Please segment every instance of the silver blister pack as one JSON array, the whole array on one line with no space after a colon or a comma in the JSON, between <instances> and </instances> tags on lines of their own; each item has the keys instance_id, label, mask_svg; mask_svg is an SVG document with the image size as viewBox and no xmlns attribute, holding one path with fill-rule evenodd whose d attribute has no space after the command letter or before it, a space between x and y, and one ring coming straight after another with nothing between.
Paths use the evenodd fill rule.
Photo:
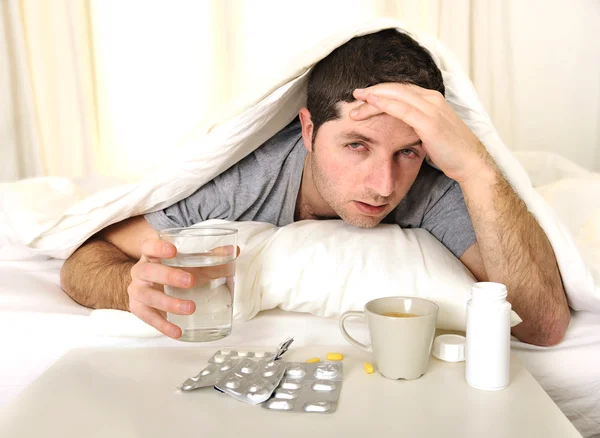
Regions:
<instances>
[{"instance_id":1,"label":"silver blister pack","mask_svg":"<svg viewBox=\"0 0 600 438\"><path fill-rule=\"evenodd\" d=\"M208 361L210 363L223 363L228 360L246 358L260 360L260 359L271 360L274 358L276 353L272 352L257 351L241 350L225 349L221 349L214 354Z\"/></svg>"},{"instance_id":2,"label":"silver blister pack","mask_svg":"<svg viewBox=\"0 0 600 438\"><path fill-rule=\"evenodd\" d=\"M241 401L252 404L259 404L269 399L275 389L279 384L286 370L286 365L283 361L268 360L262 359L256 362L247 358L238 361L234 367L227 373L221 377L215 385L215 388Z\"/></svg>"},{"instance_id":3,"label":"silver blister pack","mask_svg":"<svg viewBox=\"0 0 600 438\"><path fill-rule=\"evenodd\" d=\"M202 370L197 375L185 380L180 388L183 391L190 391L205 387L216 386L217 382L233 368L237 365L240 360L246 359L254 361L258 361L262 360L268 362L279 359L288 349L293 342L293 338L288 338L278 346L275 352L256 351L227 349L218 350L208 361L209 365Z\"/></svg>"},{"instance_id":4,"label":"silver blister pack","mask_svg":"<svg viewBox=\"0 0 600 438\"><path fill-rule=\"evenodd\" d=\"M304 412L333 413L337 407L337 403L342 386L343 366L341 362L320 362L314 363L288 362L286 366L286 372L279 385L275 390L272 398L262 405L264 409L292 412Z\"/></svg>"},{"instance_id":5,"label":"silver blister pack","mask_svg":"<svg viewBox=\"0 0 600 438\"><path fill-rule=\"evenodd\" d=\"M213 386L217 383L219 379L235 366L241 359L236 357L229 357L218 363L211 363L195 376L187 379L184 381L180 388L183 391L190 391L201 388Z\"/></svg>"}]
</instances>

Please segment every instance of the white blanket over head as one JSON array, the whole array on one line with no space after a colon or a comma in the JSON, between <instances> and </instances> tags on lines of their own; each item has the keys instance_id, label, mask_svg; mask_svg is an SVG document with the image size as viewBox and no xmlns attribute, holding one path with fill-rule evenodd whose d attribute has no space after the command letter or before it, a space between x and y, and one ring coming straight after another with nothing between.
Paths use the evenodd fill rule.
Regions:
<instances>
[{"instance_id":1,"label":"white blanket over head","mask_svg":"<svg viewBox=\"0 0 600 438\"><path fill-rule=\"evenodd\" d=\"M307 80L312 66L336 48L354 37L389 28L405 31L402 22L378 20L363 25L346 28L295 58L289 70L275 80L271 89L259 99L248 103L229 119L212 127L208 132L193 132L179 150L179 154L140 183L117 187L86 197L62 179L27 180L17 183L2 193L0 219L11 239L24 244L36 253L65 259L89 237L104 227L129 217L165 208L186 197L257 148L297 116L299 109L305 105ZM546 233L554 249L571 308L600 312L599 280L583 259L571 235L541 196L534 190L524 169L500 139L467 76L461 71L458 61L435 39L422 35L410 33L418 42L429 50L443 75L447 101L482 142ZM445 274L457 278L452 287L467 287L473 280L456 259L446 263L447 270L439 269L435 258L450 259L442 246L430 241L432 237L418 230L401 230L397 227L382 226L369 231L349 228L338 220L329 224L311 225L293 224L289 226L299 236L314 235L321 225L328 235L363 236L350 246L341 239L336 242L357 255L354 259L346 258L339 263L360 263L371 242L377 241L384 246L383 252L394 258L403 247L416 257L395 260L378 260L399 274L396 283L384 273L358 271L365 275L385 277L388 283L378 281L379 292L370 291L367 283L361 283L362 295L357 291L346 301L343 290L317 290L317 295L328 298L306 297L287 298L289 309L329 315L360 306L374 296L411 294L432 297L431 288L443 288ZM244 225L247 248L243 249L239 265L256 271L242 274L254 280L238 284L237 315L248 319L260 310L280 305L285 308L286 299L273 299L265 288L256 287L260 275L262 280L286 277L270 269L274 260L268 251L276 242L276 230L260 224ZM313 288L326 284L330 287L348 288L352 281L347 275L333 286L325 281L327 272L296 274L289 272L286 278L295 278L296 285L305 287L309 278ZM282 264L278 269L290 269L291 264L305 270L312 261L294 254L294 247L288 248L290 259L289 267ZM449 312L442 327L461 328L462 314ZM416 271L428 274L428 281L415 274L407 284L399 271ZM294 285L278 283L271 288L294 291ZM464 309L463 298L454 301L454 307ZM430 281L439 273L441 279L438 283ZM443 295L443 289L432 294Z\"/></svg>"}]
</instances>

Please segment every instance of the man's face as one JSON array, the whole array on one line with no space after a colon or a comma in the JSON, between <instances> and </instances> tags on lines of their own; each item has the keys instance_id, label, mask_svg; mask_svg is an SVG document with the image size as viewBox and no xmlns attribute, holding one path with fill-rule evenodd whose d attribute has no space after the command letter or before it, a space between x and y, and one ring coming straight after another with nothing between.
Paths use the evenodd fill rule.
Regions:
<instances>
[{"instance_id":1,"label":"man's face","mask_svg":"<svg viewBox=\"0 0 600 438\"><path fill-rule=\"evenodd\" d=\"M408 192L415 180L425 156L420 140L412 128L400 120L386 114L381 114L359 122L350 119L349 111L362 103L356 101L351 103L340 102L337 109L342 118L324 123L319 129L312 149L307 145L311 143L312 129L312 122L307 122L308 111L304 109L303 138L309 152L310 167L314 186L320 196L335 214L351 225L367 228L374 227L399 204Z\"/></svg>"}]
</instances>

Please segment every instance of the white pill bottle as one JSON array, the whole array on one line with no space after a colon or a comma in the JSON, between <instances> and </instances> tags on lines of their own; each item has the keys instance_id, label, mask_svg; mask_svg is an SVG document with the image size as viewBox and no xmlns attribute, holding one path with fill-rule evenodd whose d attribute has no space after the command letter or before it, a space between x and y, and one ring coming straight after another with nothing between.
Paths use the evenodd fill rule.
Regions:
<instances>
[{"instance_id":1,"label":"white pill bottle","mask_svg":"<svg viewBox=\"0 0 600 438\"><path fill-rule=\"evenodd\" d=\"M480 282L473 285L471 298L467 305L466 346L466 381L472 387L483 390L500 390L506 388L510 381L510 326L511 304L506 301L507 291L505 285L499 283L485 282Z\"/></svg>"}]
</instances>

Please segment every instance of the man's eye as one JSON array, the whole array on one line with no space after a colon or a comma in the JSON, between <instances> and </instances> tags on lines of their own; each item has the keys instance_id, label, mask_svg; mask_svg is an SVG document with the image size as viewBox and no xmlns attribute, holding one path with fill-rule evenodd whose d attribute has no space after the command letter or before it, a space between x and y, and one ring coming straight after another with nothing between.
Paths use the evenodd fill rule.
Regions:
<instances>
[{"instance_id":1,"label":"man's eye","mask_svg":"<svg viewBox=\"0 0 600 438\"><path fill-rule=\"evenodd\" d=\"M355 152L360 152L364 150L365 150L365 148L363 144L359 143L351 143L347 145L347 148Z\"/></svg>"},{"instance_id":2,"label":"man's eye","mask_svg":"<svg viewBox=\"0 0 600 438\"><path fill-rule=\"evenodd\" d=\"M399 152L400 154L401 155L407 157L412 157L416 156L416 154L413 150L409 149L404 149Z\"/></svg>"}]
</instances>

